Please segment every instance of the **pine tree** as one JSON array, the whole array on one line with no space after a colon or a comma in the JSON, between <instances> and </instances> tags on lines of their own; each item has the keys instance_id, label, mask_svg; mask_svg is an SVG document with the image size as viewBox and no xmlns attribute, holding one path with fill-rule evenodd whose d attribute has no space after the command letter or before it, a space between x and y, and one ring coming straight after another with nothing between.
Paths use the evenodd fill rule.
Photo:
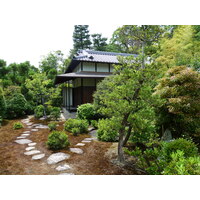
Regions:
<instances>
[{"instance_id":1,"label":"pine tree","mask_svg":"<svg viewBox=\"0 0 200 200\"><path fill-rule=\"evenodd\" d=\"M97 51L105 51L107 46L107 42L106 44L107 38L102 37L102 35L100 34L93 34L92 36L93 46L92 48Z\"/></svg>"}]
</instances>

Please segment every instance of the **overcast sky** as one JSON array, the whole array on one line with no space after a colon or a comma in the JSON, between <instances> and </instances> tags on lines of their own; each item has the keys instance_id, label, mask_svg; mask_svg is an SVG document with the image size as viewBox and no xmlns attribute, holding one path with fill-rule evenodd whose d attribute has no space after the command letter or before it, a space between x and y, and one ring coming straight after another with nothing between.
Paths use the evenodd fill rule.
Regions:
<instances>
[{"instance_id":1,"label":"overcast sky","mask_svg":"<svg viewBox=\"0 0 200 200\"><path fill-rule=\"evenodd\" d=\"M1 7L0 16L0 59L4 59L8 63L29 61L37 67L42 55L47 55L51 51L61 50L67 57L69 51L73 46L72 36L74 27L81 19L80 14L77 18L77 13L84 12L74 7L74 5L67 1L61 0L52 1L50 0L39 0L41 1L33 0L0 0L0 9ZM88 24L86 20L85 23L89 25L90 33L102 33L103 36L110 38L114 30L121 25L115 24L106 24L104 19L101 23L96 23L93 21L89 20L93 24Z\"/></svg>"}]
</instances>

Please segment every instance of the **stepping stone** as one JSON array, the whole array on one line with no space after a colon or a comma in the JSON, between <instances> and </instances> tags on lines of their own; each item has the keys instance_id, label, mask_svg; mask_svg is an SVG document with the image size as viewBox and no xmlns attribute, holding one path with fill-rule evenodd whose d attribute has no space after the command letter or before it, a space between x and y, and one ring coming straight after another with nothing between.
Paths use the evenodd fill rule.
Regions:
<instances>
[{"instance_id":1,"label":"stepping stone","mask_svg":"<svg viewBox=\"0 0 200 200\"><path fill-rule=\"evenodd\" d=\"M31 135L29 134L23 134L20 136L25 136L26 137Z\"/></svg>"},{"instance_id":2,"label":"stepping stone","mask_svg":"<svg viewBox=\"0 0 200 200\"><path fill-rule=\"evenodd\" d=\"M85 146L85 144L81 143L77 143L76 146Z\"/></svg>"},{"instance_id":3,"label":"stepping stone","mask_svg":"<svg viewBox=\"0 0 200 200\"><path fill-rule=\"evenodd\" d=\"M87 141L91 141L95 139L91 138L86 138L83 140Z\"/></svg>"},{"instance_id":4,"label":"stepping stone","mask_svg":"<svg viewBox=\"0 0 200 200\"><path fill-rule=\"evenodd\" d=\"M32 156L32 160L39 160L45 157L45 154L40 154Z\"/></svg>"},{"instance_id":5,"label":"stepping stone","mask_svg":"<svg viewBox=\"0 0 200 200\"><path fill-rule=\"evenodd\" d=\"M30 134L32 132L30 131L24 131L23 134Z\"/></svg>"},{"instance_id":6,"label":"stepping stone","mask_svg":"<svg viewBox=\"0 0 200 200\"><path fill-rule=\"evenodd\" d=\"M81 141L84 143L90 143L92 141L86 140Z\"/></svg>"},{"instance_id":7,"label":"stepping stone","mask_svg":"<svg viewBox=\"0 0 200 200\"><path fill-rule=\"evenodd\" d=\"M76 175L72 173L60 173L62 174L58 174L61 175Z\"/></svg>"},{"instance_id":8,"label":"stepping stone","mask_svg":"<svg viewBox=\"0 0 200 200\"><path fill-rule=\"evenodd\" d=\"M91 130L93 131L89 132L89 136L90 135L94 138L96 139L97 137L97 130Z\"/></svg>"},{"instance_id":9,"label":"stepping stone","mask_svg":"<svg viewBox=\"0 0 200 200\"><path fill-rule=\"evenodd\" d=\"M64 164L59 166L55 169L58 171L62 171L67 170L72 168L67 164Z\"/></svg>"},{"instance_id":10,"label":"stepping stone","mask_svg":"<svg viewBox=\"0 0 200 200\"><path fill-rule=\"evenodd\" d=\"M16 143L21 144L27 144L32 143L32 141L28 139L23 139L19 140L15 140Z\"/></svg>"},{"instance_id":11,"label":"stepping stone","mask_svg":"<svg viewBox=\"0 0 200 200\"><path fill-rule=\"evenodd\" d=\"M27 145L31 147L36 145L38 143L30 143Z\"/></svg>"},{"instance_id":12,"label":"stepping stone","mask_svg":"<svg viewBox=\"0 0 200 200\"><path fill-rule=\"evenodd\" d=\"M39 130L37 129L31 129L31 131L36 132Z\"/></svg>"},{"instance_id":13,"label":"stepping stone","mask_svg":"<svg viewBox=\"0 0 200 200\"><path fill-rule=\"evenodd\" d=\"M45 120L45 117L42 117L38 120Z\"/></svg>"},{"instance_id":14,"label":"stepping stone","mask_svg":"<svg viewBox=\"0 0 200 200\"><path fill-rule=\"evenodd\" d=\"M95 129L92 127L91 127L87 129L89 130L88 131L90 132Z\"/></svg>"},{"instance_id":15,"label":"stepping stone","mask_svg":"<svg viewBox=\"0 0 200 200\"><path fill-rule=\"evenodd\" d=\"M29 151L35 149L35 147L28 147L24 150Z\"/></svg>"},{"instance_id":16,"label":"stepping stone","mask_svg":"<svg viewBox=\"0 0 200 200\"><path fill-rule=\"evenodd\" d=\"M34 123L27 123L28 126L30 126Z\"/></svg>"},{"instance_id":17,"label":"stepping stone","mask_svg":"<svg viewBox=\"0 0 200 200\"><path fill-rule=\"evenodd\" d=\"M55 164L64 160L69 159L70 155L68 154L64 154L66 153L58 152L60 153L55 153L48 157L50 158L47 159L47 163L50 164Z\"/></svg>"},{"instance_id":18,"label":"stepping stone","mask_svg":"<svg viewBox=\"0 0 200 200\"><path fill-rule=\"evenodd\" d=\"M37 129L41 128L42 129L46 129L50 128L46 125L39 125L35 127Z\"/></svg>"},{"instance_id":19,"label":"stepping stone","mask_svg":"<svg viewBox=\"0 0 200 200\"><path fill-rule=\"evenodd\" d=\"M28 155L32 155L42 153L38 150L33 150L31 151L26 152L23 154Z\"/></svg>"},{"instance_id":20,"label":"stepping stone","mask_svg":"<svg viewBox=\"0 0 200 200\"><path fill-rule=\"evenodd\" d=\"M26 127L29 129L30 129L33 127L31 126Z\"/></svg>"},{"instance_id":21,"label":"stepping stone","mask_svg":"<svg viewBox=\"0 0 200 200\"><path fill-rule=\"evenodd\" d=\"M24 139L28 136L18 136L17 139Z\"/></svg>"},{"instance_id":22,"label":"stepping stone","mask_svg":"<svg viewBox=\"0 0 200 200\"><path fill-rule=\"evenodd\" d=\"M77 154L83 154L83 150L79 148L70 148L70 151Z\"/></svg>"}]
</instances>

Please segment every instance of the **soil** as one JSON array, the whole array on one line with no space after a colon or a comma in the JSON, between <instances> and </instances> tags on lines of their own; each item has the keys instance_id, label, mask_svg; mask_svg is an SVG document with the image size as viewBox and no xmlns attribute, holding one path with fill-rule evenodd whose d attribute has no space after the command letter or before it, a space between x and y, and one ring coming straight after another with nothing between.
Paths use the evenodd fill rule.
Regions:
<instances>
[{"instance_id":1,"label":"soil","mask_svg":"<svg viewBox=\"0 0 200 200\"><path fill-rule=\"evenodd\" d=\"M26 127L19 130L13 130L13 124L21 120L10 120L5 122L0 129L0 174L3 175L55 175L60 173L54 169L59 165L48 165L46 160L52 153L61 152L67 153L71 155L69 159L58 164L68 163L72 168L71 172L77 175L125 175L138 174L131 168L125 167L117 164L116 159L116 144L97 141L93 141L80 148L85 152L81 155L70 152L68 149L64 150L56 151L49 150L46 145L47 138L50 131L47 129L39 129L38 132L32 132L28 139L32 140L32 141L37 143L36 148L45 154L45 158L36 161L31 160L31 157L24 155L25 149L28 145L22 145L15 143L16 137L21 135L24 131L29 130ZM70 142L70 147L75 147L76 144L81 142L85 138L91 136L86 134L82 134L78 136L74 136L66 132L68 134ZM37 123L48 124L48 121L32 120L32 122ZM63 130L63 122L59 122L58 130Z\"/></svg>"}]
</instances>

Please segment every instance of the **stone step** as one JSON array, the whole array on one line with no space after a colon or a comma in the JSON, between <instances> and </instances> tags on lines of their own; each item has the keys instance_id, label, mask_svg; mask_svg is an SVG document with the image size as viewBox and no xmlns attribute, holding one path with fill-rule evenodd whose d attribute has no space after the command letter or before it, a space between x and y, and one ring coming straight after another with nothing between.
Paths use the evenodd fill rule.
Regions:
<instances>
[{"instance_id":1,"label":"stone step","mask_svg":"<svg viewBox=\"0 0 200 200\"><path fill-rule=\"evenodd\" d=\"M31 150L33 151L24 152L24 155L32 155L42 153L38 150Z\"/></svg>"},{"instance_id":2,"label":"stone step","mask_svg":"<svg viewBox=\"0 0 200 200\"><path fill-rule=\"evenodd\" d=\"M51 164L55 164L62 161L66 160L70 158L70 155L68 154L64 154L66 153L58 152L60 153L55 153L49 156L47 160L47 163L51 165Z\"/></svg>"}]
</instances>

